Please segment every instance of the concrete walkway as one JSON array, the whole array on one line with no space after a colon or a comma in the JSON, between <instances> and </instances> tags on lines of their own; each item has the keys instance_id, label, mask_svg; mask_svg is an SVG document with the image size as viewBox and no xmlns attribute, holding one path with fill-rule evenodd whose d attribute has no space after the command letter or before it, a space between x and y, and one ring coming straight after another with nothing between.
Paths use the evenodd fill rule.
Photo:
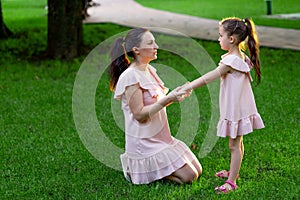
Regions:
<instances>
[{"instance_id":1,"label":"concrete walkway","mask_svg":"<svg viewBox=\"0 0 300 200\"><path fill-rule=\"evenodd\" d=\"M94 2L100 3L100 6L91 7L88 11L90 15L84 23L98 23L109 22L130 27L159 27L171 29L177 31L194 38L217 41L219 36L218 29L218 21L216 20L207 19L164 11L144 7L133 0L94 0ZM263 26L256 26L261 46L276 48L282 48L287 49L300 50L300 30L292 29L275 28Z\"/></svg>"}]
</instances>

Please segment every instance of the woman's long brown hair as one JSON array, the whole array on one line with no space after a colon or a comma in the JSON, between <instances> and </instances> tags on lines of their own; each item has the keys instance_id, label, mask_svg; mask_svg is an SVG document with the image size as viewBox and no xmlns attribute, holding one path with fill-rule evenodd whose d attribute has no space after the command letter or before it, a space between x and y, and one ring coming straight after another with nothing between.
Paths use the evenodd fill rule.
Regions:
<instances>
[{"instance_id":1,"label":"woman's long brown hair","mask_svg":"<svg viewBox=\"0 0 300 200\"><path fill-rule=\"evenodd\" d=\"M139 47L142 39L143 34L147 31L150 31L147 29L141 28L137 28L130 31L129 31L125 38L117 38L114 42L112 46L110 51L111 63L109 68L110 82L110 91L114 91L115 88L119 78L122 73L129 67L130 63L130 61L128 57L130 57L134 59L133 47Z\"/></svg>"}]
</instances>

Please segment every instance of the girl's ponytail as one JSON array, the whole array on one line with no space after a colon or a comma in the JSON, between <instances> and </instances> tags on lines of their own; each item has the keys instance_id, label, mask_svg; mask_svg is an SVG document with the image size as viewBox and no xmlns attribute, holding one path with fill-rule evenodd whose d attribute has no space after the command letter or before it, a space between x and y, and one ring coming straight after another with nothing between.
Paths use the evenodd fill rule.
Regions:
<instances>
[{"instance_id":1,"label":"girl's ponytail","mask_svg":"<svg viewBox=\"0 0 300 200\"><path fill-rule=\"evenodd\" d=\"M112 46L110 53L111 61L110 68L109 66L110 84L110 90L113 91L114 91L115 87L120 76L128 67L130 63L130 61L127 57L126 51L125 48L125 42L123 38L117 38Z\"/></svg>"},{"instance_id":2,"label":"girl's ponytail","mask_svg":"<svg viewBox=\"0 0 300 200\"><path fill-rule=\"evenodd\" d=\"M255 28L255 26L252 20L248 18L242 20L239 18L234 17L230 17L228 18L224 18L220 23L229 36L234 35L238 36L237 37L237 43L242 50L247 49L243 47L248 47L250 56L250 59L255 70L255 71L257 78L257 86L260 82L261 78L260 64L259 55L259 45L257 35ZM246 41L247 41L247 45L244 45Z\"/></svg>"},{"instance_id":3,"label":"girl's ponytail","mask_svg":"<svg viewBox=\"0 0 300 200\"><path fill-rule=\"evenodd\" d=\"M252 20L248 18L247 17L244 21L245 25L246 25L248 38L247 44L249 51L250 55L250 59L254 67L257 78L257 85L260 83L261 79L260 63L259 54L259 46L257 34L255 28L255 26Z\"/></svg>"}]
</instances>

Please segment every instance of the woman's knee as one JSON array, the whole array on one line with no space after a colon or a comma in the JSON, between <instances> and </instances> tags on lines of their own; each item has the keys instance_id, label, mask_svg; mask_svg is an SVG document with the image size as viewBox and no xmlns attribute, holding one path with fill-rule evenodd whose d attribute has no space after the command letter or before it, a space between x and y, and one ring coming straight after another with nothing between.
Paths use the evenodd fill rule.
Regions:
<instances>
[{"instance_id":1,"label":"woman's knee","mask_svg":"<svg viewBox=\"0 0 300 200\"><path fill-rule=\"evenodd\" d=\"M197 163L193 163L193 164L197 171L198 172L198 176L200 176L202 173L202 166L199 162Z\"/></svg>"},{"instance_id":2,"label":"woman's knee","mask_svg":"<svg viewBox=\"0 0 300 200\"><path fill-rule=\"evenodd\" d=\"M181 174L180 178L183 183L190 183L197 179L198 179L199 175L199 174L198 170L194 169L192 169L194 168L188 165L185 165L180 174Z\"/></svg>"},{"instance_id":3,"label":"woman's knee","mask_svg":"<svg viewBox=\"0 0 300 200\"><path fill-rule=\"evenodd\" d=\"M199 175L198 173L192 170L191 170L184 179L183 181L186 183L190 183L198 179Z\"/></svg>"}]
</instances>

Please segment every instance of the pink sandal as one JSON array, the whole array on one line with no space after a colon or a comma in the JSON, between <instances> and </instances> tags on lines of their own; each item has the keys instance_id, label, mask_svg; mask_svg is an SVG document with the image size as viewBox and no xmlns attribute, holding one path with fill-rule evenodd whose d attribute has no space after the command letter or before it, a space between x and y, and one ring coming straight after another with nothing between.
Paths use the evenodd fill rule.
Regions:
<instances>
[{"instance_id":1,"label":"pink sandal","mask_svg":"<svg viewBox=\"0 0 300 200\"><path fill-rule=\"evenodd\" d=\"M215 190L218 193L216 194L221 194L221 193L225 194L238 188L238 186L234 183L229 180L227 180L224 182L226 183L221 186L216 187Z\"/></svg>"},{"instance_id":2,"label":"pink sandal","mask_svg":"<svg viewBox=\"0 0 300 200\"><path fill-rule=\"evenodd\" d=\"M222 178L228 178L230 174L230 171L224 170L222 170L218 172L214 175L217 177ZM237 179L240 179L240 177L238 174Z\"/></svg>"},{"instance_id":3,"label":"pink sandal","mask_svg":"<svg viewBox=\"0 0 300 200\"><path fill-rule=\"evenodd\" d=\"M222 170L218 172L214 175L217 177L222 178L228 178L230 173L230 172L226 170Z\"/></svg>"}]
</instances>

